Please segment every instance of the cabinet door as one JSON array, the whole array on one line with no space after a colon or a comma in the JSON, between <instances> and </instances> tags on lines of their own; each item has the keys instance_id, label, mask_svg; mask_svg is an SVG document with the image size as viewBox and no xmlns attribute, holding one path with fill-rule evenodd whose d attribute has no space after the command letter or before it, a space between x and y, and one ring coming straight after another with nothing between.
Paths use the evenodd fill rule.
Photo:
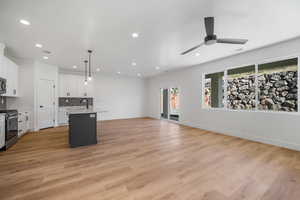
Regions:
<instances>
[{"instance_id":1,"label":"cabinet door","mask_svg":"<svg viewBox=\"0 0 300 200\"><path fill-rule=\"evenodd\" d=\"M9 71L11 80L11 90L12 96L18 96L18 88L19 72L19 67L13 62L12 61L10 67Z\"/></svg>"},{"instance_id":2,"label":"cabinet door","mask_svg":"<svg viewBox=\"0 0 300 200\"><path fill-rule=\"evenodd\" d=\"M69 93L70 91L70 96L73 97L77 97L79 96L78 91L78 82L77 77L79 76L73 75L66 75L69 77L67 78L68 84L67 82Z\"/></svg>"},{"instance_id":3,"label":"cabinet door","mask_svg":"<svg viewBox=\"0 0 300 200\"><path fill-rule=\"evenodd\" d=\"M64 90L65 86L64 79L64 75L63 74L59 74L58 83L58 85L59 89L58 87L59 91L59 97L65 97L65 93Z\"/></svg>"},{"instance_id":4,"label":"cabinet door","mask_svg":"<svg viewBox=\"0 0 300 200\"><path fill-rule=\"evenodd\" d=\"M3 62L4 60L3 69L3 78L6 78L7 82L7 91L5 95L4 96L14 97L18 95L18 67L15 63L8 59L9 58L4 57Z\"/></svg>"},{"instance_id":5,"label":"cabinet door","mask_svg":"<svg viewBox=\"0 0 300 200\"><path fill-rule=\"evenodd\" d=\"M64 74L60 74L59 77L59 89L60 97L76 97L78 96L77 87L77 83L76 76L74 75Z\"/></svg>"},{"instance_id":6,"label":"cabinet door","mask_svg":"<svg viewBox=\"0 0 300 200\"><path fill-rule=\"evenodd\" d=\"M13 96L13 87L12 78L13 80L12 73L12 64L10 60L8 58L4 57L4 77L6 80L6 94L5 92L4 96Z\"/></svg>"},{"instance_id":7,"label":"cabinet door","mask_svg":"<svg viewBox=\"0 0 300 200\"><path fill-rule=\"evenodd\" d=\"M85 78L84 76L76 75L64 74L60 74L59 77L59 89L60 97L92 97L94 92L94 90L93 81L88 82L88 86L84 84Z\"/></svg>"},{"instance_id":8,"label":"cabinet door","mask_svg":"<svg viewBox=\"0 0 300 200\"><path fill-rule=\"evenodd\" d=\"M90 97L94 97L94 80L90 82L89 83L86 88L87 90L87 96Z\"/></svg>"},{"instance_id":9,"label":"cabinet door","mask_svg":"<svg viewBox=\"0 0 300 200\"><path fill-rule=\"evenodd\" d=\"M63 110L62 110L60 111L59 112L59 116L58 123L61 125L68 124L68 115L67 111Z\"/></svg>"},{"instance_id":10,"label":"cabinet door","mask_svg":"<svg viewBox=\"0 0 300 200\"><path fill-rule=\"evenodd\" d=\"M84 76L77 76L77 83L78 83L77 85L78 97L87 97L87 85L84 84L85 78Z\"/></svg>"},{"instance_id":11,"label":"cabinet door","mask_svg":"<svg viewBox=\"0 0 300 200\"><path fill-rule=\"evenodd\" d=\"M4 60L4 56L0 55L0 76L1 78L5 78L5 71L4 68L5 70Z\"/></svg>"},{"instance_id":12,"label":"cabinet door","mask_svg":"<svg viewBox=\"0 0 300 200\"><path fill-rule=\"evenodd\" d=\"M93 79L92 81L88 81L88 84L86 85L84 84L85 78L84 76L80 76L78 80L78 91L80 91L79 93L80 97L92 97L93 95Z\"/></svg>"}]
</instances>

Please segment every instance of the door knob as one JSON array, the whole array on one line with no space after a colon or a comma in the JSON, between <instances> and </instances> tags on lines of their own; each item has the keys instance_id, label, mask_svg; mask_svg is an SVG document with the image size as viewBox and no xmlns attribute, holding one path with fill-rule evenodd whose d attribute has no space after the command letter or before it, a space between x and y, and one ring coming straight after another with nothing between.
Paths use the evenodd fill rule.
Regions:
<instances>
[{"instance_id":1,"label":"door knob","mask_svg":"<svg viewBox=\"0 0 300 200\"><path fill-rule=\"evenodd\" d=\"M40 105L40 108L43 108L45 106Z\"/></svg>"}]
</instances>

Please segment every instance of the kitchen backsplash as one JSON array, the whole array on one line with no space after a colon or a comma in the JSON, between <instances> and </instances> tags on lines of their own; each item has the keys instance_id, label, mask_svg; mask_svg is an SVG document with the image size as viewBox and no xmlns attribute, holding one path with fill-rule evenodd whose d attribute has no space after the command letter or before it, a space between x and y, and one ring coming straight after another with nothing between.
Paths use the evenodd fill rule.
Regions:
<instances>
[{"instance_id":1,"label":"kitchen backsplash","mask_svg":"<svg viewBox=\"0 0 300 200\"><path fill-rule=\"evenodd\" d=\"M63 107L76 106L85 106L86 104L86 100L88 100L88 104L91 106L93 106L93 98L64 98L60 97L59 100L59 107Z\"/></svg>"},{"instance_id":2,"label":"kitchen backsplash","mask_svg":"<svg viewBox=\"0 0 300 200\"><path fill-rule=\"evenodd\" d=\"M6 97L0 96L0 110L5 110L7 106L6 103Z\"/></svg>"}]
</instances>

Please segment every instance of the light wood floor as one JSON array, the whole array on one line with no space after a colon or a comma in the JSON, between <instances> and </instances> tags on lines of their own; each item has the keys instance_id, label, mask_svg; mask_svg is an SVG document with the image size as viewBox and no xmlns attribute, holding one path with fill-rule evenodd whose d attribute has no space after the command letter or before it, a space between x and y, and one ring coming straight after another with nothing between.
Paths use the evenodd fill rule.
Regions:
<instances>
[{"instance_id":1,"label":"light wood floor","mask_svg":"<svg viewBox=\"0 0 300 200\"><path fill-rule=\"evenodd\" d=\"M260 199L269 200L300 200L300 152L285 149L191 128L153 119L131 119L104 122L98 125L100 144L92 146L73 149L68 147L68 140L67 128L63 127L27 134L12 148L5 152L0 153L0 200L12 199L33 200L39 199L72 200L82 199L87 200L204 200L256 200Z\"/></svg>"}]
</instances>

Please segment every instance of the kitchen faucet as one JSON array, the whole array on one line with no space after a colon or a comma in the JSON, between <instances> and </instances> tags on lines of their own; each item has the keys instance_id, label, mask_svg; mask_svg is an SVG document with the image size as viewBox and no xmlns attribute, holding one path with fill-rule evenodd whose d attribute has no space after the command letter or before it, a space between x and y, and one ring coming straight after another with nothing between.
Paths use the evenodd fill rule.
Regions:
<instances>
[{"instance_id":1,"label":"kitchen faucet","mask_svg":"<svg viewBox=\"0 0 300 200\"><path fill-rule=\"evenodd\" d=\"M86 103L86 109L89 109L89 105L88 98L82 98L80 101L80 103Z\"/></svg>"}]
</instances>

